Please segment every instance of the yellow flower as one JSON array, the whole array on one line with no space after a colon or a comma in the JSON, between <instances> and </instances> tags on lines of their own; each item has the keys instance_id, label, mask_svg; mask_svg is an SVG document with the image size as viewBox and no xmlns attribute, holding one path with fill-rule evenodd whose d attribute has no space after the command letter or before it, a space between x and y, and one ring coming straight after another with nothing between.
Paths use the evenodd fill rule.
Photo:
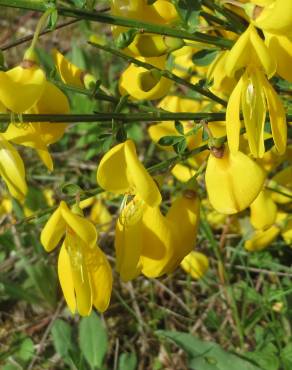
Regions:
<instances>
[{"instance_id":1,"label":"yellow flower","mask_svg":"<svg viewBox=\"0 0 292 370\"><path fill-rule=\"evenodd\" d=\"M136 195L147 204L152 207L157 206L161 201L161 196L158 187L139 160L137 156L134 142L131 139L117 145L104 155L99 164L97 172L97 181L101 187L108 191L118 194L127 194Z\"/></svg>"},{"instance_id":2,"label":"yellow flower","mask_svg":"<svg viewBox=\"0 0 292 370\"><path fill-rule=\"evenodd\" d=\"M173 204L166 216L163 216L159 207L150 207L141 201L136 197L123 209L117 222L115 243L117 259L117 270L120 274L124 282L134 278L141 272L148 277L158 277L166 273L172 272L179 264L184 257L194 248L198 224L199 214L199 199L193 191L187 191L183 196L178 198Z\"/></svg>"},{"instance_id":3,"label":"yellow flower","mask_svg":"<svg viewBox=\"0 0 292 370\"><path fill-rule=\"evenodd\" d=\"M50 154L48 151L48 146L59 140L63 135L68 124L60 123L37 122L33 123L25 123L17 125L11 122L6 131L3 135L6 139L15 143L34 148L44 163L51 172L53 169L53 162ZM65 114L69 113L70 109L68 100L61 90L51 83L45 80L43 93L40 98L32 108L26 113L43 114Z\"/></svg>"},{"instance_id":4,"label":"yellow flower","mask_svg":"<svg viewBox=\"0 0 292 370\"><path fill-rule=\"evenodd\" d=\"M95 84L96 80L93 75L81 69L72 63L62 54L56 49L53 49L53 52L52 52L56 68L60 76L62 81L66 84L77 87L81 88L85 87L89 89L91 84Z\"/></svg>"},{"instance_id":5,"label":"yellow flower","mask_svg":"<svg viewBox=\"0 0 292 370\"><path fill-rule=\"evenodd\" d=\"M209 267L209 261L207 257L203 254L199 252L193 251L192 251L184 258L180 264L180 265L186 273L190 274L195 280L202 278L205 274Z\"/></svg>"},{"instance_id":6,"label":"yellow flower","mask_svg":"<svg viewBox=\"0 0 292 370\"><path fill-rule=\"evenodd\" d=\"M5 182L11 195L16 198L22 200L27 192L27 187L25 179L25 170L23 162L20 156L17 151L5 138L2 133L0 136L0 176Z\"/></svg>"},{"instance_id":7,"label":"yellow flower","mask_svg":"<svg viewBox=\"0 0 292 370\"><path fill-rule=\"evenodd\" d=\"M11 198L8 198L10 197L4 195L4 196L1 197L0 202L0 216L7 214L10 214L12 211L13 207Z\"/></svg>"},{"instance_id":8,"label":"yellow flower","mask_svg":"<svg viewBox=\"0 0 292 370\"><path fill-rule=\"evenodd\" d=\"M272 1L262 1L262 4L259 3L263 8L258 12L255 13L259 15L254 18L254 24L265 31L275 34L285 35L290 33L292 33L292 2L285 0L274 0Z\"/></svg>"},{"instance_id":9,"label":"yellow flower","mask_svg":"<svg viewBox=\"0 0 292 370\"><path fill-rule=\"evenodd\" d=\"M265 174L259 165L242 152L231 153L227 147L225 147L221 153L222 156L216 157L212 154L209 155L205 176L206 187L210 203L215 210L224 214L232 214L240 212L249 206L255 200L262 188L265 178Z\"/></svg>"},{"instance_id":10,"label":"yellow flower","mask_svg":"<svg viewBox=\"0 0 292 370\"><path fill-rule=\"evenodd\" d=\"M241 124L240 119L240 108L242 108L244 122L246 129L249 146L251 152L254 157L262 158L265 152L264 141L264 127L267 109L269 111L270 121L274 143L277 150L280 155L284 153L286 149L287 137L287 128L285 111L282 102L275 91L262 72L258 69L250 66L246 70L233 91L228 102L226 113L226 127L228 142L231 152L235 153L239 147L239 141Z\"/></svg>"},{"instance_id":11,"label":"yellow flower","mask_svg":"<svg viewBox=\"0 0 292 370\"><path fill-rule=\"evenodd\" d=\"M5 72L0 71L0 101L5 108L15 113L23 113L37 103L43 93L46 79L43 70L33 61L24 60L20 65Z\"/></svg>"},{"instance_id":12,"label":"yellow flower","mask_svg":"<svg viewBox=\"0 0 292 370\"><path fill-rule=\"evenodd\" d=\"M268 77L272 77L276 71L276 62L273 56L270 54L268 49L263 40L261 39L253 25L250 25L247 29L238 39L232 48L228 53L225 59L225 71L228 77L234 77L237 71L239 71L243 68L251 65L255 68L259 68L263 70Z\"/></svg>"},{"instance_id":13,"label":"yellow flower","mask_svg":"<svg viewBox=\"0 0 292 370\"><path fill-rule=\"evenodd\" d=\"M158 99L166 95L170 89L172 81L160 75L160 72L154 69L152 70L147 70L144 68L131 64L122 74L119 81L119 87L121 95L129 94L133 99L144 100L153 100ZM158 68L163 69L165 68L166 59L164 55L160 57L145 58L141 57L137 58L138 60L149 63Z\"/></svg>"},{"instance_id":14,"label":"yellow flower","mask_svg":"<svg viewBox=\"0 0 292 370\"><path fill-rule=\"evenodd\" d=\"M280 204L287 204L291 202L292 190L292 166L288 166L283 169L277 173L273 177L269 183L269 186L276 189L282 191L291 196L286 196L276 192L272 192L271 196L274 201Z\"/></svg>"},{"instance_id":15,"label":"yellow flower","mask_svg":"<svg viewBox=\"0 0 292 370\"><path fill-rule=\"evenodd\" d=\"M52 214L41 233L41 241L46 251L50 252L56 247L65 235L65 238L60 251L58 263L58 270L59 278L65 299L72 313L77 310L82 316L86 316L90 314L93 305L101 312L107 309L111 295L112 279L111 268L104 254L96 244L97 238L97 233L93 224L82 216L72 211L67 207L66 203L62 201L56 211Z\"/></svg>"}]
</instances>

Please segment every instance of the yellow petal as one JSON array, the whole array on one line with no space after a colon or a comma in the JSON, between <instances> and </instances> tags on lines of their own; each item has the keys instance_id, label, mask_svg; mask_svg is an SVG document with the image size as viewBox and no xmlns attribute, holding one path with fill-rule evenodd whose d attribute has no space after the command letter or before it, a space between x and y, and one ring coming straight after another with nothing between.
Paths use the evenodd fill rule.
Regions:
<instances>
[{"instance_id":1,"label":"yellow petal","mask_svg":"<svg viewBox=\"0 0 292 370\"><path fill-rule=\"evenodd\" d=\"M181 164L176 164L171 171L172 175L174 175L175 178L182 182L186 182L190 180L195 174L196 172L195 170L191 168Z\"/></svg>"},{"instance_id":2,"label":"yellow petal","mask_svg":"<svg viewBox=\"0 0 292 370\"><path fill-rule=\"evenodd\" d=\"M271 226L275 222L277 213L277 207L273 200L272 200L271 196L269 192L263 189L259 194L255 200L250 206L251 215L250 216L250 220L253 227L257 229L265 229Z\"/></svg>"},{"instance_id":3,"label":"yellow petal","mask_svg":"<svg viewBox=\"0 0 292 370\"><path fill-rule=\"evenodd\" d=\"M93 298L93 305L98 311L103 312L108 308L110 301L111 296L113 279L111 267L106 257L99 247L97 247L98 255L99 260L100 260L99 264L96 268L90 269L89 268L91 281Z\"/></svg>"},{"instance_id":4,"label":"yellow petal","mask_svg":"<svg viewBox=\"0 0 292 370\"><path fill-rule=\"evenodd\" d=\"M173 265L176 261L175 250L175 246L177 246L177 239L176 232L174 232L172 222L166 219L161 213L159 207L147 207L143 216L143 226L142 234L143 246L141 258L140 260L142 265L142 272L145 276L155 278L153 277L158 277L172 270Z\"/></svg>"},{"instance_id":5,"label":"yellow petal","mask_svg":"<svg viewBox=\"0 0 292 370\"><path fill-rule=\"evenodd\" d=\"M40 68L36 66L28 68L25 68L18 66L5 72L0 71L0 100L4 105L7 108L13 112L18 113L22 113L31 108L40 98L44 90L45 84L45 74Z\"/></svg>"},{"instance_id":6,"label":"yellow petal","mask_svg":"<svg viewBox=\"0 0 292 370\"><path fill-rule=\"evenodd\" d=\"M63 244L60 251L58 261L58 274L60 283L65 300L72 314L74 314L76 310L76 301L75 297L73 279L71 265L69 256L66 250L66 248L64 244Z\"/></svg>"},{"instance_id":7,"label":"yellow petal","mask_svg":"<svg viewBox=\"0 0 292 370\"><path fill-rule=\"evenodd\" d=\"M264 128L266 113L265 97L263 91L262 80L266 78L256 69L250 69L245 72L242 77L243 84L242 87L241 101L244 120L250 151L255 158L262 158L265 152L264 139Z\"/></svg>"},{"instance_id":8,"label":"yellow petal","mask_svg":"<svg viewBox=\"0 0 292 370\"><path fill-rule=\"evenodd\" d=\"M213 208L219 212L225 214L232 214L240 212L246 208L255 200L262 188L265 178L265 173L257 163L241 152L238 152L233 154L225 147L223 158L217 158L213 155L210 155L208 161L205 175L205 179L209 200Z\"/></svg>"},{"instance_id":9,"label":"yellow petal","mask_svg":"<svg viewBox=\"0 0 292 370\"><path fill-rule=\"evenodd\" d=\"M105 205L103 204L102 200L96 200L90 212L90 216L89 217L92 222L97 225L98 225L98 229L102 231L106 231L110 228L112 219L112 216Z\"/></svg>"},{"instance_id":10,"label":"yellow petal","mask_svg":"<svg viewBox=\"0 0 292 370\"><path fill-rule=\"evenodd\" d=\"M268 3L263 9L259 15L254 22L256 26L264 30L274 34L280 34L284 35L288 34L292 32L292 2L285 0L277 0Z\"/></svg>"},{"instance_id":11,"label":"yellow petal","mask_svg":"<svg viewBox=\"0 0 292 370\"><path fill-rule=\"evenodd\" d=\"M268 48L271 54L275 56L277 63L277 72L283 79L287 80L292 84L292 70L291 66L292 52L292 39L284 35L277 35L265 33L265 41Z\"/></svg>"},{"instance_id":12,"label":"yellow petal","mask_svg":"<svg viewBox=\"0 0 292 370\"><path fill-rule=\"evenodd\" d=\"M129 94L133 99L144 100L153 100L158 99L166 95L170 89L172 81L164 77L161 77L158 71L154 70L147 70L142 67L138 67L135 65L131 64L122 74L120 78L119 85L120 92L122 95ZM139 60L146 62L163 69L165 68L165 57L161 57L151 58L146 58L140 57Z\"/></svg>"},{"instance_id":13,"label":"yellow petal","mask_svg":"<svg viewBox=\"0 0 292 370\"><path fill-rule=\"evenodd\" d=\"M41 242L47 252L49 252L53 250L58 244L65 233L65 229L66 225L62 217L61 210L59 206L53 213L50 217L43 229L41 233Z\"/></svg>"},{"instance_id":14,"label":"yellow petal","mask_svg":"<svg viewBox=\"0 0 292 370\"><path fill-rule=\"evenodd\" d=\"M95 246L97 239L97 232L95 226L88 220L74 213L69 209L63 200L60 204L61 215L68 226L72 229L73 233L77 235L83 241L85 245L91 247Z\"/></svg>"},{"instance_id":15,"label":"yellow petal","mask_svg":"<svg viewBox=\"0 0 292 370\"><path fill-rule=\"evenodd\" d=\"M22 200L27 192L27 187L25 179L25 170L23 162L20 156L14 147L6 140L2 134L0 134L0 176L5 182L11 195L17 199Z\"/></svg>"},{"instance_id":16,"label":"yellow petal","mask_svg":"<svg viewBox=\"0 0 292 370\"><path fill-rule=\"evenodd\" d=\"M174 201L167 214L167 219L173 223L173 229L176 230L178 237L178 243L175 249L175 253L177 261L175 262L174 267L176 267L186 255L190 253L195 246L199 222L200 206L200 200L194 191L190 190L186 190L183 195L178 198Z\"/></svg>"},{"instance_id":17,"label":"yellow petal","mask_svg":"<svg viewBox=\"0 0 292 370\"><path fill-rule=\"evenodd\" d=\"M128 281L133 279L140 274L141 268L139 261L142 249L142 245L143 241L142 236L142 219L145 207L143 203L136 198L134 198L122 211L116 225L115 241L116 257L116 268L120 275L123 281Z\"/></svg>"},{"instance_id":18,"label":"yellow petal","mask_svg":"<svg viewBox=\"0 0 292 370\"><path fill-rule=\"evenodd\" d=\"M83 244L82 240L76 235L66 232L66 236L64 242L70 261L73 282L76 298L77 310L81 316L87 316L90 314L92 307L92 293L88 269L86 263L85 255L87 247Z\"/></svg>"},{"instance_id":19,"label":"yellow petal","mask_svg":"<svg viewBox=\"0 0 292 370\"><path fill-rule=\"evenodd\" d=\"M57 49L53 49L52 53L57 70L60 76L62 81L66 84L82 88L84 87L83 84L82 79L83 71L78 67L65 58L65 56L60 53Z\"/></svg>"},{"instance_id":20,"label":"yellow petal","mask_svg":"<svg viewBox=\"0 0 292 370\"><path fill-rule=\"evenodd\" d=\"M139 160L136 153L135 145L132 140L128 140L124 143L125 145L125 155L127 166L127 175L129 183L135 188L135 193L138 194L141 199L150 206L153 207L159 205L161 202L161 195L158 188L156 184L152 178L144 167Z\"/></svg>"},{"instance_id":21,"label":"yellow petal","mask_svg":"<svg viewBox=\"0 0 292 370\"><path fill-rule=\"evenodd\" d=\"M266 248L276 239L280 232L280 228L276 226L272 226L266 230L257 230L250 239L247 240L244 245L245 249L249 251L258 251L262 250Z\"/></svg>"},{"instance_id":22,"label":"yellow petal","mask_svg":"<svg viewBox=\"0 0 292 370\"><path fill-rule=\"evenodd\" d=\"M231 152L236 153L239 148L239 142L241 122L240 121L240 114L241 98L243 86L243 81L241 78L232 93L229 99L226 111L226 132L228 140L228 144Z\"/></svg>"},{"instance_id":23,"label":"yellow petal","mask_svg":"<svg viewBox=\"0 0 292 370\"><path fill-rule=\"evenodd\" d=\"M238 39L228 54L226 58L225 65L225 70L228 76L233 77L237 71L246 66L251 65L263 68L264 72L270 77L276 72L276 63L272 55L270 55L269 51L264 42L260 37L254 27L251 24L247 29Z\"/></svg>"},{"instance_id":24,"label":"yellow petal","mask_svg":"<svg viewBox=\"0 0 292 370\"><path fill-rule=\"evenodd\" d=\"M274 201L280 204L286 204L290 202L291 202L292 190L292 166L287 166L282 170L277 173L272 179L280 188L283 187L283 192L289 195L290 195L290 197L280 194L276 192L271 192L271 195Z\"/></svg>"},{"instance_id":25,"label":"yellow petal","mask_svg":"<svg viewBox=\"0 0 292 370\"><path fill-rule=\"evenodd\" d=\"M161 202L161 196L157 186L154 181L143 166L139 160L136 153L135 146L132 140L128 140L123 143L119 144L114 147L107 153L104 156L100 162L97 172L97 181L101 187L108 191L114 192L119 194L126 193L137 194L149 205L154 206Z\"/></svg>"},{"instance_id":26,"label":"yellow petal","mask_svg":"<svg viewBox=\"0 0 292 370\"><path fill-rule=\"evenodd\" d=\"M286 114L281 100L273 88L269 83L269 82L262 78L262 82L266 97L267 101L272 132L273 139L277 150L280 156L285 153L287 144L287 129Z\"/></svg>"},{"instance_id":27,"label":"yellow petal","mask_svg":"<svg viewBox=\"0 0 292 370\"><path fill-rule=\"evenodd\" d=\"M195 279L199 279L203 277L208 269L209 267L209 261L207 257L203 254L199 252L192 251L182 260L181 264L180 264L183 269Z\"/></svg>"}]
</instances>

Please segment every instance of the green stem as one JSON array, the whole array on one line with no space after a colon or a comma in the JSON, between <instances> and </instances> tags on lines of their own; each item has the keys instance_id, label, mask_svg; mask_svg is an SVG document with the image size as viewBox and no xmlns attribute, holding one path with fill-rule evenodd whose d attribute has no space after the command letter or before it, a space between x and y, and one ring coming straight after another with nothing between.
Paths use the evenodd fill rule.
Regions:
<instances>
[{"instance_id":1,"label":"green stem","mask_svg":"<svg viewBox=\"0 0 292 370\"><path fill-rule=\"evenodd\" d=\"M135 58L125 54L116 49L109 47L109 46L88 42L92 46L102 50L106 51L127 61L130 63L133 63L148 70L155 70L159 72L162 76L171 80L181 85L185 86L194 91L226 107L227 102L223 100L217 96L207 89L203 88L198 84L195 85L183 79L167 70L163 70L153 65L139 60Z\"/></svg>"},{"instance_id":2,"label":"green stem","mask_svg":"<svg viewBox=\"0 0 292 370\"><path fill-rule=\"evenodd\" d=\"M46 23L48 18L52 12L53 9L49 9L43 13L37 24L30 47L32 50L35 49L36 44L38 40L40 34Z\"/></svg>"},{"instance_id":3,"label":"green stem","mask_svg":"<svg viewBox=\"0 0 292 370\"><path fill-rule=\"evenodd\" d=\"M228 49L232 47L233 41L205 34L199 32L191 33L162 25L150 23L109 14L105 14L95 11L89 11L84 9L80 9L72 7L67 7L57 6L58 13L61 15L76 18L119 26L134 28L146 32L170 36L178 38L196 41L198 42L217 46L224 49ZM43 12L47 10L46 6L44 1L24 0L0 0L0 6L12 7L26 9Z\"/></svg>"},{"instance_id":4,"label":"green stem","mask_svg":"<svg viewBox=\"0 0 292 370\"><path fill-rule=\"evenodd\" d=\"M111 122L113 119L124 122L137 122L141 121L148 122L171 121L179 120L198 121L204 120L209 121L221 121L225 119L225 113L207 113L203 112L199 113L175 113L156 111L158 112L138 113L106 113L84 114L79 115L77 114L24 114L20 117L19 122L46 122L57 123L88 122ZM0 114L0 123L11 122L11 114Z\"/></svg>"}]
</instances>

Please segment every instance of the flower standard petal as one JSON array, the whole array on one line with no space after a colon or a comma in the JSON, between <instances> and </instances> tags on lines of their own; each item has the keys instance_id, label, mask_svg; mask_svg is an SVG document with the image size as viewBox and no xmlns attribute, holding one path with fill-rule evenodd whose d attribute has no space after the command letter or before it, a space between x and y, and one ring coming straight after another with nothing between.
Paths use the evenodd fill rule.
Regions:
<instances>
[{"instance_id":1,"label":"flower standard petal","mask_svg":"<svg viewBox=\"0 0 292 370\"><path fill-rule=\"evenodd\" d=\"M73 279L70 258L66 249L65 245L63 244L60 251L58 261L58 274L60 283L65 300L72 314L74 314L76 310L76 300L75 296Z\"/></svg>"},{"instance_id":2,"label":"flower standard petal","mask_svg":"<svg viewBox=\"0 0 292 370\"><path fill-rule=\"evenodd\" d=\"M133 185L135 190L135 193L138 194L141 199L150 206L153 207L159 205L161 202L161 195L156 184L152 178L144 167L139 160L136 153L135 144L130 140L125 141L125 155L127 166L127 175L129 183Z\"/></svg>"},{"instance_id":3,"label":"flower standard petal","mask_svg":"<svg viewBox=\"0 0 292 370\"><path fill-rule=\"evenodd\" d=\"M97 181L100 186L108 191L115 193L121 194L129 192L130 185L128 181L126 170L127 165L125 155L125 142L117 145L110 149L102 158L99 164L97 171Z\"/></svg>"},{"instance_id":4,"label":"flower standard petal","mask_svg":"<svg viewBox=\"0 0 292 370\"><path fill-rule=\"evenodd\" d=\"M0 71L0 100L4 105L7 108L13 112L18 113L23 113L32 107L40 98L43 92L45 85L45 75L41 68L34 66L27 68L23 68L22 66L18 66L6 72Z\"/></svg>"},{"instance_id":5,"label":"flower standard petal","mask_svg":"<svg viewBox=\"0 0 292 370\"><path fill-rule=\"evenodd\" d=\"M27 192L27 186L25 180L25 170L23 162L20 156L15 148L6 140L2 134L0 134L0 175L5 182L12 196L20 200L22 200Z\"/></svg>"},{"instance_id":6,"label":"flower standard petal","mask_svg":"<svg viewBox=\"0 0 292 370\"><path fill-rule=\"evenodd\" d=\"M50 217L43 229L41 233L41 242L47 252L49 252L53 250L58 244L65 233L66 229L66 225L64 220L63 219L60 207L58 207Z\"/></svg>"},{"instance_id":7,"label":"flower standard petal","mask_svg":"<svg viewBox=\"0 0 292 370\"><path fill-rule=\"evenodd\" d=\"M91 247L95 246L97 239L97 232L95 226L91 222L80 216L72 212L68 207L65 202L62 201L60 205L61 213L62 216L67 225L72 229L75 234L83 241L85 245Z\"/></svg>"},{"instance_id":8,"label":"flower standard petal","mask_svg":"<svg viewBox=\"0 0 292 370\"><path fill-rule=\"evenodd\" d=\"M65 58L65 56L60 53L57 49L53 49L53 52L52 52L55 64L62 81L66 84L82 88L84 87L83 84L82 79L83 71L78 67Z\"/></svg>"}]
</instances>

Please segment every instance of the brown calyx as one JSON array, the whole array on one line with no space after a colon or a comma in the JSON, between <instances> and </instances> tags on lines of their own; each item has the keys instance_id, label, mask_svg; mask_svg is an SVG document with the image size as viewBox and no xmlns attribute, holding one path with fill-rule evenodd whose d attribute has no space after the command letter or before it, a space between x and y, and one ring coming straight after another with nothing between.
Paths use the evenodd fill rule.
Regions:
<instances>
[{"instance_id":1,"label":"brown calyx","mask_svg":"<svg viewBox=\"0 0 292 370\"><path fill-rule=\"evenodd\" d=\"M24 59L20 64L20 66L24 69L29 69L35 66L36 65L38 64L34 61L26 59Z\"/></svg>"},{"instance_id":2,"label":"brown calyx","mask_svg":"<svg viewBox=\"0 0 292 370\"><path fill-rule=\"evenodd\" d=\"M210 148L210 150L212 154L213 155L217 158L223 158L224 154L224 146L220 147L214 147L214 146Z\"/></svg>"},{"instance_id":3,"label":"brown calyx","mask_svg":"<svg viewBox=\"0 0 292 370\"><path fill-rule=\"evenodd\" d=\"M190 189L186 189L185 191L184 189L183 195L185 198L190 199L194 199L196 197L196 193L195 191Z\"/></svg>"}]
</instances>

